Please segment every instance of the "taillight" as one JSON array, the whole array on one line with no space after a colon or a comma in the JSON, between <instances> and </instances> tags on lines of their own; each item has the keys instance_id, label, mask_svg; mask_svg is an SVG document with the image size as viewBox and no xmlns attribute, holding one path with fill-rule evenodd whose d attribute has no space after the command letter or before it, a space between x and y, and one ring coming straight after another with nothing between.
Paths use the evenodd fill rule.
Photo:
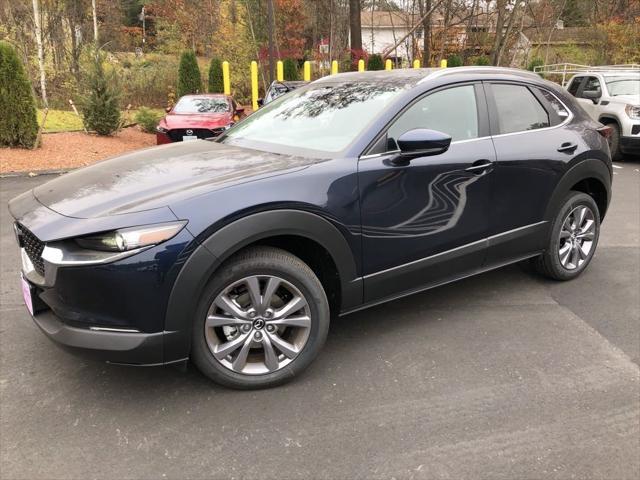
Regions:
<instances>
[{"instance_id":1,"label":"taillight","mask_svg":"<svg viewBox=\"0 0 640 480\"><path fill-rule=\"evenodd\" d=\"M604 126L599 128L598 127L597 131L600 135L606 139L610 138L613 132L612 128L608 126Z\"/></svg>"}]
</instances>

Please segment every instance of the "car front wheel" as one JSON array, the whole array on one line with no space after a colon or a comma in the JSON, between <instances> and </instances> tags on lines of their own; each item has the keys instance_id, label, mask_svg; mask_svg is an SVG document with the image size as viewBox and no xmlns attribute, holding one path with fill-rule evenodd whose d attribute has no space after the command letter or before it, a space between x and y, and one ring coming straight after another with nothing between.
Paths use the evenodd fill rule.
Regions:
<instances>
[{"instance_id":1,"label":"car front wheel","mask_svg":"<svg viewBox=\"0 0 640 480\"><path fill-rule=\"evenodd\" d=\"M218 383L235 388L245 389L270 387L286 382L307 367L319 352L327 336L330 315L327 298L320 282L312 270L297 257L283 250L269 247L257 247L245 251L225 262L206 288L200 303L193 330L192 359L198 368L207 376Z\"/></svg>"},{"instance_id":2,"label":"car front wheel","mask_svg":"<svg viewBox=\"0 0 640 480\"><path fill-rule=\"evenodd\" d=\"M581 274L591 261L595 252L599 237L600 229L600 221L598 208L592 197L584 193L571 191L557 214L552 226L547 248L543 254L533 260L534 266L538 272L550 278L558 280L570 280Z\"/></svg>"}]
</instances>

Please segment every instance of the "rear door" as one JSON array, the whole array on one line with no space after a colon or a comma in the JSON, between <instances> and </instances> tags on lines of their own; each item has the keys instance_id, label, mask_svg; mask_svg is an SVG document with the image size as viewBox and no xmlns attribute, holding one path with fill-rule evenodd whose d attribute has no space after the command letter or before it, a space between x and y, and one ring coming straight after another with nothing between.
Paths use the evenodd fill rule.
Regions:
<instances>
[{"instance_id":1,"label":"rear door","mask_svg":"<svg viewBox=\"0 0 640 480\"><path fill-rule=\"evenodd\" d=\"M551 91L541 87L511 82L485 82L487 94L493 141L497 157L491 203L491 211L487 265L493 265L509 262L532 254L544 248L549 225L543 220L548 200L571 160L588 149L578 130L566 127L573 115L570 111Z\"/></svg>"}]
</instances>

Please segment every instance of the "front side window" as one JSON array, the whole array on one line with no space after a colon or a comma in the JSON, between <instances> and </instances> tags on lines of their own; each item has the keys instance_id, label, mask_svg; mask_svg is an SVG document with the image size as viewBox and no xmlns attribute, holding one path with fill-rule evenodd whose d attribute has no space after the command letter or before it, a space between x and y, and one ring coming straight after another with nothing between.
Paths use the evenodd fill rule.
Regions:
<instances>
[{"instance_id":1,"label":"front side window","mask_svg":"<svg viewBox=\"0 0 640 480\"><path fill-rule=\"evenodd\" d=\"M547 112L527 87L521 85L501 84L493 84L492 89L497 111L499 130L499 134L504 134L538 129L550 126L549 116Z\"/></svg>"},{"instance_id":2,"label":"front side window","mask_svg":"<svg viewBox=\"0 0 640 480\"><path fill-rule=\"evenodd\" d=\"M419 100L405 111L394 123L389 129L387 135L388 143L392 143L390 139L397 140L399 136L410 130L423 128L440 131L451 136L453 141L473 139L478 137L479 121L474 86L468 85L439 91L431 94Z\"/></svg>"},{"instance_id":3,"label":"front side window","mask_svg":"<svg viewBox=\"0 0 640 480\"><path fill-rule=\"evenodd\" d=\"M601 92L601 89L600 82L597 77L588 77L588 78L582 90L582 92L589 91L595 91L599 93ZM582 95L579 96L582 97Z\"/></svg>"},{"instance_id":4,"label":"front side window","mask_svg":"<svg viewBox=\"0 0 640 480\"><path fill-rule=\"evenodd\" d=\"M583 79L583 77L574 77L568 89L569 93L574 96L576 96L581 83Z\"/></svg>"}]
</instances>

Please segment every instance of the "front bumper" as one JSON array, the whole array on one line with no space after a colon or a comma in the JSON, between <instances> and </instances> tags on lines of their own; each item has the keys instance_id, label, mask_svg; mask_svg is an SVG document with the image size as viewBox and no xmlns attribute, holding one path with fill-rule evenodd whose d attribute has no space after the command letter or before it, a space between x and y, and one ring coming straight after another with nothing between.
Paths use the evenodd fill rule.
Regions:
<instances>
[{"instance_id":1,"label":"front bumper","mask_svg":"<svg viewBox=\"0 0 640 480\"><path fill-rule=\"evenodd\" d=\"M33 262L25 261L25 250L29 248L28 260L35 256L33 242L38 241L40 246L90 233L88 229L99 231L121 228L124 224L137 225L156 223L159 213L152 210L139 213L92 219L65 217L39 204L32 195L27 195L10 202L10 210L17 222L32 234L31 245L25 245L18 234L23 260L23 276L29 288L35 323L53 341L76 352L114 363L145 365L165 364L183 360L185 356L184 332L165 331L165 322L168 300L176 278L195 244L193 237L185 228L170 240L130 256L109 263L74 266L60 266L43 259L36 273L33 268ZM162 216L162 220L176 220L175 214L170 219ZM184 327L180 325L171 330Z\"/></svg>"},{"instance_id":2,"label":"front bumper","mask_svg":"<svg viewBox=\"0 0 640 480\"><path fill-rule=\"evenodd\" d=\"M173 332L165 332L151 333L95 330L72 327L60 321L50 309L33 315L33 320L45 335L56 344L72 353L110 363L145 366L152 366L181 361L181 359L175 359L171 362L165 362L163 352L164 343L171 340L171 336L177 334Z\"/></svg>"},{"instance_id":3,"label":"front bumper","mask_svg":"<svg viewBox=\"0 0 640 480\"><path fill-rule=\"evenodd\" d=\"M640 156L640 136L621 136L619 145L621 153L629 155Z\"/></svg>"}]
</instances>

